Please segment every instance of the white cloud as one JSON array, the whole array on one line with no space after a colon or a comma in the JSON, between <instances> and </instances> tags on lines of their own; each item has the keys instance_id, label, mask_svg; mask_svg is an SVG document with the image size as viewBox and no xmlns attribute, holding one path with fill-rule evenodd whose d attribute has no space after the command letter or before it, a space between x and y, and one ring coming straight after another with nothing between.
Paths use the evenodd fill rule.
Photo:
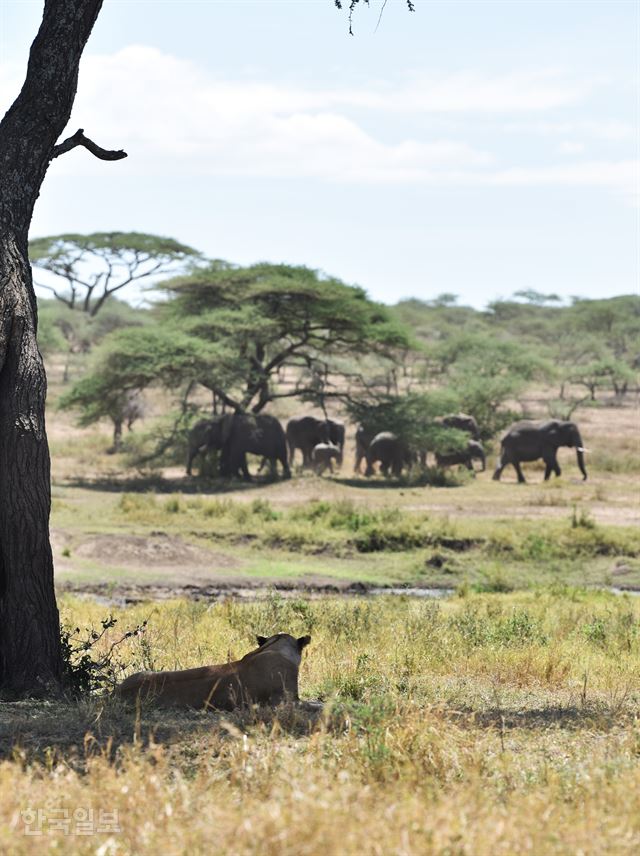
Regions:
<instances>
[{"instance_id":1,"label":"white cloud","mask_svg":"<svg viewBox=\"0 0 640 856\"><path fill-rule=\"evenodd\" d=\"M640 176L638 161L624 160L617 162L605 162L601 161L585 162L575 164L543 167L525 167L511 168L496 172L491 177L491 183L502 185L541 185L548 184L614 187L624 192L632 192L637 187Z\"/></svg>"},{"instance_id":2,"label":"white cloud","mask_svg":"<svg viewBox=\"0 0 640 856\"><path fill-rule=\"evenodd\" d=\"M341 181L392 181L423 180L445 170L486 167L493 158L463 141L446 139L400 139L396 142L381 142L349 116L346 104L366 105L379 112L387 109L394 99L363 92L323 92L267 83L223 81L208 78L191 63L162 53L153 47L131 46L111 56L87 56L81 70L79 91L69 129L81 126L103 146L123 148L131 154L127 169L152 172L162 168L188 173L245 174L263 176L309 176Z\"/></svg>"},{"instance_id":3,"label":"white cloud","mask_svg":"<svg viewBox=\"0 0 640 856\"><path fill-rule=\"evenodd\" d=\"M585 149L585 145L580 142L568 140L563 140L560 144L558 148L559 153L563 155L574 155L583 153Z\"/></svg>"},{"instance_id":4,"label":"white cloud","mask_svg":"<svg viewBox=\"0 0 640 856\"><path fill-rule=\"evenodd\" d=\"M514 72L491 77L475 72L466 72L439 78L432 76L425 76L393 97L391 108L398 110L407 109L430 112L486 114L538 112L578 103L586 98L591 88L588 82L575 82L563 80L561 72L552 69L532 72Z\"/></svg>"},{"instance_id":5,"label":"white cloud","mask_svg":"<svg viewBox=\"0 0 640 856\"><path fill-rule=\"evenodd\" d=\"M564 137L573 135L586 136L612 142L628 141L637 138L638 130L630 123L612 119L583 119L567 121L542 121L509 123L504 130L520 133L524 132L529 134L533 133L543 136L560 136Z\"/></svg>"},{"instance_id":6,"label":"white cloud","mask_svg":"<svg viewBox=\"0 0 640 856\"><path fill-rule=\"evenodd\" d=\"M79 90L68 132L81 127L104 148L124 148L131 156L117 166L127 175L234 175L317 178L336 181L514 185L561 184L609 187L627 192L637 179L637 166L630 160L550 165L526 164L506 168L493 153L479 149L464 139L425 137L424 130L411 135L393 129L422 114L456 114L457 137L477 126L478 115L537 113L579 103L589 93L590 83L568 83L558 71L522 72L490 76L469 72L443 77L413 75L408 83L361 88L307 89L295 85L214 79L190 61L170 56L153 47L132 45L111 55L87 55L82 62ZM535 133L572 136L577 126L613 139L623 139L627 131L624 123L588 121L558 122L535 120ZM92 174L105 168L80 149L52 163L56 173ZM19 86L6 70L0 80L0 98L8 102ZM566 139L560 144L560 154L580 155L583 145ZM501 141L496 137L491 143L498 149Z\"/></svg>"},{"instance_id":7,"label":"white cloud","mask_svg":"<svg viewBox=\"0 0 640 856\"><path fill-rule=\"evenodd\" d=\"M488 179L488 183L499 186L562 186L608 188L619 193L633 206L637 207L640 202L640 162L636 160L623 160L616 162L594 161L543 167L527 167L511 168L495 172Z\"/></svg>"}]
</instances>

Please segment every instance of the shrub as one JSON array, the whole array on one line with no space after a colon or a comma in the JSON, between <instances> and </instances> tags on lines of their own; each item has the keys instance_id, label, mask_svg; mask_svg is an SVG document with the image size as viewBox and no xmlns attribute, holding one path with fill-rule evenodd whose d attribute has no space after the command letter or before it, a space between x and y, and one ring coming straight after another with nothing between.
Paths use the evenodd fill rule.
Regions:
<instances>
[{"instance_id":1,"label":"shrub","mask_svg":"<svg viewBox=\"0 0 640 856\"><path fill-rule=\"evenodd\" d=\"M72 695L80 695L103 691L114 687L125 666L116 659L118 647L128 639L134 636L141 636L146 631L147 621L126 632L110 646L102 656L96 656L96 646L117 623L117 619L110 615L101 621L101 631L91 628L86 629L84 639L77 636L81 632L79 627L72 629L67 626L61 626L60 633L63 664L63 684Z\"/></svg>"}]
</instances>

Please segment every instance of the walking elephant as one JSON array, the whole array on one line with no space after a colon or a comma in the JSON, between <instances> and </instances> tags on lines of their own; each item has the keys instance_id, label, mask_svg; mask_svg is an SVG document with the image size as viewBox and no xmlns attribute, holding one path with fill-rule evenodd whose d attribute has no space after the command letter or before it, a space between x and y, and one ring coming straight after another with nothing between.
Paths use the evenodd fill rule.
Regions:
<instances>
[{"instance_id":1,"label":"walking elephant","mask_svg":"<svg viewBox=\"0 0 640 856\"><path fill-rule=\"evenodd\" d=\"M320 419L313 416L302 416L304 417L293 418L288 421L286 431L286 437L289 453L289 466L293 465L296 448L301 451L303 459L303 467L311 466L312 460L311 456L314 448L317 444L331 442L331 431L329 421Z\"/></svg>"},{"instance_id":2,"label":"walking elephant","mask_svg":"<svg viewBox=\"0 0 640 856\"><path fill-rule=\"evenodd\" d=\"M398 436L391 432L380 432L373 439L369 445L366 453L367 467L364 475L369 476L374 474L373 463L380 461L380 470L385 477L389 476L389 469L394 477L400 477L404 466L409 467L414 463L414 457L406 445Z\"/></svg>"},{"instance_id":3,"label":"walking elephant","mask_svg":"<svg viewBox=\"0 0 640 856\"><path fill-rule=\"evenodd\" d=\"M583 476L583 480L588 479L584 461L584 448L579 430L576 424L568 421L551 420L541 423L522 421L514 423L502 439L500 457L492 479L499 480L505 466L512 464L516 471L519 483L526 482L521 467L521 462L533 461L542 458L545 463L545 482L550 477L552 470L558 476L562 475L557 460L557 451L559 447L576 448L578 466Z\"/></svg>"},{"instance_id":4,"label":"walking elephant","mask_svg":"<svg viewBox=\"0 0 640 856\"><path fill-rule=\"evenodd\" d=\"M464 465L470 470L474 469L473 462L474 458L480 460L482 465L481 470L484 472L486 468L486 459L484 449L479 441L469 440L466 448L460 451L447 453L435 452L436 465L441 468L457 465Z\"/></svg>"},{"instance_id":5,"label":"walking elephant","mask_svg":"<svg viewBox=\"0 0 640 856\"><path fill-rule=\"evenodd\" d=\"M278 461L281 464L284 478L289 478L291 474L287 458L287 445L285 433L279 420L272 416L264 414L226 414L219 420L216 440L221 450L220 471L221 476L234 476L239 474L249 482L251 478L247 465L246 455L250 453L266 458L270 463L272 474L276 474Z\"/></svg>"},{"instance_id":6,"label":"walking elephant","mask_svg":"<svg viewBox=\"0 0 640 856\"><path fill-rule=\"evenodd\" d=\"M341 452L338 446L331 443L321 443L316 445L312 451L312 461L317 475L322 475L327 467L332 475L333 473L333 460L340 466L342 458Z\"/></svg>"},{"instance_id":7,"label":"walking elephant","mask_svg":"<svg viewBox=\"0 0 640 856\"><path fill-rule=\"evenodd\" d=\"M354 472L360 473L362 460L366 459L367 450L370 444L377 432L371 429L367 429L361 425L357 428L355 437L356 449Z\"/></svg>"}]
</instances>

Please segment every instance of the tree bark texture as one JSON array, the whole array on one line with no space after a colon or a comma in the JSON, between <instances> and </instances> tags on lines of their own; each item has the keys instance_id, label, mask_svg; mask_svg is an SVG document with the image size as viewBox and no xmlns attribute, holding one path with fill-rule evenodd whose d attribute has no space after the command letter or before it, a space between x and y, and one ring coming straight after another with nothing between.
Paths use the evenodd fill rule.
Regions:
<instances>
[{"instance_id":1,"label":"tree bark texture","mask_svg":"<svg viewBox=\"0 0 640 856\"><path fill-rule=\"evenodd\" d=\"M102 0L45 0L42 24L31 49L26 78L22 90L0 124L0 694L5 695L41 694L57 690L61 675L59 620L54 591L52 554L49 541L50 465L45 425L46 376L36 340L37 308L28 255L28 235L33 209L57 141L69 119L76 92L80 57L102 4Z\"/></svg>"}]
</instances>

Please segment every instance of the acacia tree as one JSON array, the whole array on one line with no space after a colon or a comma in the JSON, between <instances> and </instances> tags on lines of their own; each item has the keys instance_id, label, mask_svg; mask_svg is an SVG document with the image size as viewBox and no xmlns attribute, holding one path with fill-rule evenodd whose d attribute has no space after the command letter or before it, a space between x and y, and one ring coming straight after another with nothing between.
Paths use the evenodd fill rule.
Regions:
<instances>
[{"instance_id":1,"label":"acacia tree","mask_svg":"<svg viewBox=\"0 0 640 856\"><path fill-rule=\"evenodd\" d=\"M198 251L173 239L137 232L100 232L87 235L77 234L64 234L32 240L29 245L30 260L35 266L54 275L54 284L36 283L38 287L49 290L55 298L71 309L78 309L94 317L110 297L133 283L147 278L179 273L186 263L194 261L200 257Z\"/></svg>"},{"instance_id":2,"label":"acacia tree","mask_svg":"<svg viewBox=\"0 0 640 856\"><path fill-rule=\"evenodd\" d=\"M34 207L51 160L80 145L99 158L111 161L125 156L124 152L105 151L79 131L61 143L56 144L69 119L76 92L80 59L103 0L45 0L42 22L30 52L26 77L21 92L0 123L0 356L0 692L11 695L51 691L59 685L61 674L59 622L53 583L53 567L49 536L50 490L50 462L45 426L46 376L36 340L37 312L28 252L28 233Z\"/></svg>"},{"instance_id":3,"label":"acacia tree","mask_svg":"<svg viewBox=\"0 0 640 856\"><path fill-rule=\"evenodd\" d=\"M236 412L258 412L277 399L297 397L322 403L325 396L341 396L346 381L358 382L363 372L345 364L345 359L375 355L379 362L392 365L398 354L409 347L408 335L386 308L368 299L364 291L302 266L259 264L243 268L215 261L209 267L170 281L163 287L172 296L156 308L156 323L141 330L124 329L107 338L95 357L93 370L73 386L60 402L62 406L81 409L81 425L114 415L129 391L140 390L152 384L173 390L183 388L183 403L196 383L210 390L215 399Z\"/></svg>"},{"instance_id":4,"label":"acacia tree","mask_svg":"<svg viewBox=\"0 0 640 856\"><path fill-rule=\"evenodd\" d=\"M339 357L372 354L392 360L397 351L408 346L408 338L402 326L394 321L386 308L368 299L363 290L302 266L275 265L262 263L245 268L214 261L208 269L169 281L164 287L174 298L160 306L161 317L195 340L199 352L207 344L216 344L227 353L205 372L191 378L207 387L233 410L259 412L269 403L282 397L304 397L333 390L332 372L345 378L336 361ZM296 381L290 389L273 381L286 368L295 369Z\"/></svg>"}]
</instances>

